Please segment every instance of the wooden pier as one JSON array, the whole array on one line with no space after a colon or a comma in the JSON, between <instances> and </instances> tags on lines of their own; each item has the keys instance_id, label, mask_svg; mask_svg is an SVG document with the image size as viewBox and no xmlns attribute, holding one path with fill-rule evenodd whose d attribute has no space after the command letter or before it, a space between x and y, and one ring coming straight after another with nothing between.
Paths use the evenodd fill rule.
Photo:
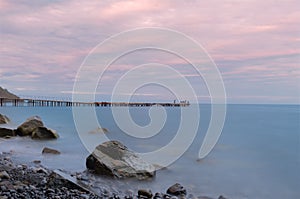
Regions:
<instances>
[{"instance_id":1,"label":"wooden pier","mask_svg":"<svg viewBox=\"0 0 300 199\"><path fill-rule=\"evenodd\" d=\"M81 106L85 106L106 107L124 107L128 106L133 107L146 107L155 106L174 107L181 107L190 106L189 102L185 101L183 101L179 103L173 102L175 103L159 103L137 102L77 102L62 100L57 100L35 99L14 99L0 98L0 107L5 106L10 106L19 107L17 106L26 107L64 107Z\"/></svg>"}]
</instances>

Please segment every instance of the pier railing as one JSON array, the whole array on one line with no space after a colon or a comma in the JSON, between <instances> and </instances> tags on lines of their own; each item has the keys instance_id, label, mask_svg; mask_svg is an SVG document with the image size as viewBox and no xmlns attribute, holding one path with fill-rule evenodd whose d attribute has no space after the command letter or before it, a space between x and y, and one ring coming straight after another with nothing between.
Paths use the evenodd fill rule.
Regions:
<instances>
[{"instance_id":1,"label":"pier railing","mask_svg":"<svg viewBox=\"0 0 300 199\"><path fill-rule=\"evenodd\" d=\"M116 106L120 107L125 106L138 107L159 106L171 107L175 107L190 106L189 102L183 101L184 102L175 103L177 102L171 103L161 103L139 102L76 102L65 100L58 100L36 99L14 99L0 98L0 106L29 106L36 107L34 106L41 107L55 107L59 106L63 107L80 106L85 106L106 107Z\"/></svg>"}]
</instances>

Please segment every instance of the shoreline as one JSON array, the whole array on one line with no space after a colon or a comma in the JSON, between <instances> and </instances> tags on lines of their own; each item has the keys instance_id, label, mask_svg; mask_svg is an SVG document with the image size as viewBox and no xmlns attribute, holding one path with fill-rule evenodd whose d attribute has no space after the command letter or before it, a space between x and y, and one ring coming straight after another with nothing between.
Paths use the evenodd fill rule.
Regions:
<instances>
[{"instance_id":1,"label":"shoreline","mask_svg":"<svg viewBox=\"0 0 300 199\"><path fill-rule=\"evenodd\" d=\"M215 198L204 196L195 196L189 192L188 194L175 196L166 193L152 192L156 190L140 190L137 192L130 190L116 190L115 192L109 191L104 187L93 187L93 174L87 171L71 173L71 172L59 170L54 170L47 168L40 163L42 162L37 160L27 164L14 160L12 152L0 152L0 199L19 198L29 199L32 198L52 198L56 199L65 198L73 198L96 199L104 198L117 199L123 198L126 199L151 199L149 198L158 199L213 199ZM221 195L217 199L227 199ZM147 194L152 194L151 197L147 197ZM146 196L140 194L145 194L146 191Z\"/></svg>"}]
</instances>

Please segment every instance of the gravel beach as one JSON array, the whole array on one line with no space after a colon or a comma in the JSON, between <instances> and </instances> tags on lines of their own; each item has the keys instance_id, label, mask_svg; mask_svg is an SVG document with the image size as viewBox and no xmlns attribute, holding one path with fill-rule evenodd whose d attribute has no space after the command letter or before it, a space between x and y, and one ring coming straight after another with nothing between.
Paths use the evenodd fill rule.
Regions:
<instances>
[{"instance_id":1,"label":"gravel beach","mask_svg":"<svg viewBox=\"0 0 300 199\"><path fill-rule=\"evenodd\" d=\"M122 198L127 199L133 199L137 198L142 199L186 199L184 198L193 199L213 199L205 196L200 196L196 197L187 193L184 187L177 183L172 186L164 193L156 193L149 190L139 190L136 194L135 192L128 190L121 193L127 193L125 196L124 194L112 193L104 189L100 193L96 193L86 185L90 183L83 183L83 181L88 182L87 178L89 174L85 172L74 174L69 174L56 170L52 171L42 166L39 161L32 162L32 164L19 164L12 160L12 154L8 152L2 152L0 155L0 199L41 199L45 198L54 199L72 198L93 199L103 198L116 199ZM222 196L219 196L218 199L226 199Z\"/></svg>"}]
</instances>

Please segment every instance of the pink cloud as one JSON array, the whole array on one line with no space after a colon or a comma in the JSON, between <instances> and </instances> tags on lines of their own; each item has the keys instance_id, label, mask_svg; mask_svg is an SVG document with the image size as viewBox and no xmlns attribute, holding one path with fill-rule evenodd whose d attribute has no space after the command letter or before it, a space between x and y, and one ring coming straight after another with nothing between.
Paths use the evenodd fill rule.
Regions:
<instances>
[{"instance_id":1,"label":"pink cloud","mask_svg":"<svg viewBox=\"0 0 300 199\"><path fill-rule=\"evenodd\" d=\"M293 85L299 78L299 59L292 55L299 55L299 27L300 15L297 0L277 1L270 0L262 1L255 0L249 1L238 1L226 0L221 2L217 0L207 1L160 1L156 0L128 1L54 1L34 3L30 2L20 2L0 0L1 43L0 48L0 56L1 60L0 69L1 81L5 84L12 82L16 88L23 88L22 82L13 83L13 78L3 77L3 74L16 73L19 79L26 81L37 80L41 82L47 78L61 84L68 82L67 90L72 87L72 81L81 63L90 50L98 44L112 35L128 29L149 26L159 26L174 29L188 35L204 46L213 59L215 59L226 80L247 79L255 84L255 80L263 81L267 83L279 81L283 82L282 91L286 85ZM187 77L198 76L185 68L185 60L172 56L154 56L150 54L142 56L131 56L129 62L117 63L110 69L107 80L114 78L121 72L130 69L133 65L148 62L162 62L178 68ZM103 52L107 53L121 48L120 44ZM138 42L137 38L131 40L132 47ZM35 77L39 73L43 78ZM17 74L21 69L24 74ZM193 49L189 50L193 54Z\"/></svg>"}]
</instances>

